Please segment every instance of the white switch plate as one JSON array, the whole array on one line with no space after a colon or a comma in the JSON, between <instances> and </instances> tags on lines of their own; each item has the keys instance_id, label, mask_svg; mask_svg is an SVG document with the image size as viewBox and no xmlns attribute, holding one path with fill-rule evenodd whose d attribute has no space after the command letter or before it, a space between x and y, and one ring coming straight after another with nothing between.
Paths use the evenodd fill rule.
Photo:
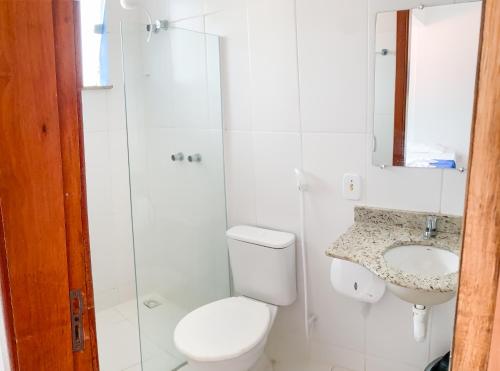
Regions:
<instances>
[{"instance_id":1,"label":"white switch plate","mask_svg":"<svg viewBox=\"0 0 500 371\"><path fill-rule=\"evenodd\" d=\"M361 200L361 179L360 175L348 173L344 174L343 181L343 198L350 200Z\"/></svg>"}]
</instances>

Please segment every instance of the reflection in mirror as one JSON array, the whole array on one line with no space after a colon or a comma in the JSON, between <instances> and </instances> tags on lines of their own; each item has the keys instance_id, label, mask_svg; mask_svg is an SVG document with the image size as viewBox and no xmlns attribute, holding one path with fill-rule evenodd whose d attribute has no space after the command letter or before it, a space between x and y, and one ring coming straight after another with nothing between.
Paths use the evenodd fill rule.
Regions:
<instances>
[{"instance_id":1,"label":"reflection in mirror","mask_svg":"<svg viewBox=\"0 0 500 371\"><path fill-rule=\"evenodd\" d=\"M438 168L465 168L468 156L474 97L482 2L463 3L383 13L377 14L375 45L375 76L373 164L413 167Z\"/></svg>"}]
</instances>

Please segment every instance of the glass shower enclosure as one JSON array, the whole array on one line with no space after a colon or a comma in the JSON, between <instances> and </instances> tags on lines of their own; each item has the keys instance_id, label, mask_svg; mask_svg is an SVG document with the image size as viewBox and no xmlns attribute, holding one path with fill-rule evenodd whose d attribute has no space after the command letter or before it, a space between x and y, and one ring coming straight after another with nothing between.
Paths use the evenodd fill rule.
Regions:
<instances>
[{"instance_id":1,"label":"glass shower enclosure","mask_svg":"<svg viewBox=\"0 0 500 371\"><path fill-rule=\"evenodd\" d=\"M173 332L179 320L190 311L202 305L229 295L229 280L227 250L225 241L226 217L223 159L223 147L219 55L219 40L217 36L174 28L168 28L152 34L148 42L144 24L122 21L122 42L125 90L131 201L142 367L144 371L181 370L186 361L176 350L173 341Z\"/></svg>"}]
</instances>

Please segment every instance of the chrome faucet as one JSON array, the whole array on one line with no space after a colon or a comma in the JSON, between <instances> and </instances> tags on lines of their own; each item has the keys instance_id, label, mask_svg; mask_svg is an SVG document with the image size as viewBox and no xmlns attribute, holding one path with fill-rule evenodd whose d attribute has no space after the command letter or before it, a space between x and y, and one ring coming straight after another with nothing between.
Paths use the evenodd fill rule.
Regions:
<instances>
[{"instance_id":1,"label":"chrome faucet","mask_svg":"<svg viewBox=\"0 0 500 371\"><path fill-rule=\"evenodd\" d=\"M423 238L426 239L426 240L436 236L437 232L437 217L435 216L427 216L425 229L424 231Z\"/></svg>"}]
</instances>

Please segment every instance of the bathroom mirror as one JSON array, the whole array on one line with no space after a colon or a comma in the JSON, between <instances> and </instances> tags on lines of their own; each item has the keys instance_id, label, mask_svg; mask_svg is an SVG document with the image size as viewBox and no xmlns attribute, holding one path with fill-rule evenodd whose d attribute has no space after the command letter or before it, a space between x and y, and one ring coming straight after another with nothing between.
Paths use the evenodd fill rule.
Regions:
<instances>
[{"instance_id":1,"label":"bathroom mirror","mask_svg":"<svg viewBox=\"0 0 500 371\"><path fill-rule=\"evenodd\" d=\"M482 5L480 1L387 12L377 14L375 41L374 137L372 163L378 166L392 166L463 169L467 165L474 99Z\"/></svg>"}]
</instances>

